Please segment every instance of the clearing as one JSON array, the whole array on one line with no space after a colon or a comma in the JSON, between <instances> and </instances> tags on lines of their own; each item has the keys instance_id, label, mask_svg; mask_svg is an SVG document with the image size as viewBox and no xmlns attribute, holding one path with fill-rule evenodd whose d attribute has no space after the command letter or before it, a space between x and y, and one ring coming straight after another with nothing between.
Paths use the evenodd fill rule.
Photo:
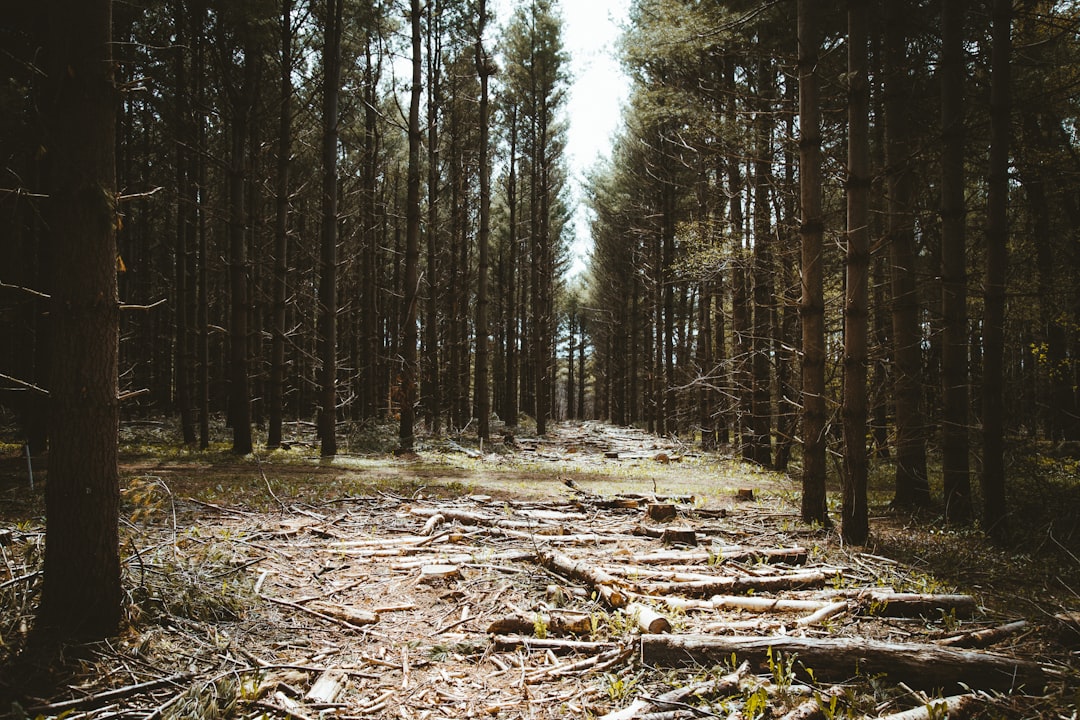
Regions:
<instances>
[{"instance_id":1,"label":"clearing","mask_svg":"<svg viewBox=\"0 0 1080 720\"><path fill-rule=\"evenodd\" d=\"M246 459L184 450L129 452L124 457L123 549L131 618L125 633L109 642L65 650L63 658L18 652L32 623L44 535L40 487L29 493L24 465L9 452L0 474L0 656L6 653L0 696L14 717L116 718L524 718L873 717L905 712L901 717L1076 717L1079 664L1069 624L1058 617L1078 600L1068 590L1080 568L1069 549L1050 547L1038 558L989 550L975 531L946 532L932 522L880 510L872 520L874 546L843 548L836 532L798 522L797 482L635 430L585 422L561 424L545 439L516 438L482 451L472 442L433 441L416 456L356 455L321 462L309 444Z\"/></svg>"}]
</instances>

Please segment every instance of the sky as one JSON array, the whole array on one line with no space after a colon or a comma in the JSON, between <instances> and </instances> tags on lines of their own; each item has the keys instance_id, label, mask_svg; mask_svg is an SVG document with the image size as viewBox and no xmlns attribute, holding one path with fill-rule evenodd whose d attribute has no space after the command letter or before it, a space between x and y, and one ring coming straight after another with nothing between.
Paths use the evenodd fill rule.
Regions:
<instances>
[{"instance_id":1,"label":"sky","mask_svg":"<svg viewBox=\"0 0 1080 720\"><path fill-rule=\"evenodd\" d=\"M616 58L616 48L621 29L628 16L630 0L561 0L564 23L564 44L571 57L570 70L572 84L567 105L567 116L569 123L567 153L574 188L573 195L578 204L574 214L575 238L571 246L571 276L584 270L591 247L588 224L588 210L580 200L583 196L582 185L588 172L600 158L609 158L612 138L620 124L622 107L629 95L629 81L623 73Z\"/></svg>"},{"instance_id":2,"label":"sky","mask_svg":"<svg viewBox=\"0 0 1080 720\"><path fill-rule=\"evenodd\" d=\"M630 0L560 0L563 23L563 44L570 57L569 73L571 84L566 110L568 124L567 153L572 185L571 200L577 203L573 217L574 239L571 244L571 276L578 274L585 269L592 243L589 235L588 210L581 200L586 176L599 159L609 158L613 135L619 129L622 107L629 94L629 81L623 73L616 58L618 39L629 12ZM505 22L510 16L515 0L496 0L500 21Z\"/></svg>"}]
</instances>

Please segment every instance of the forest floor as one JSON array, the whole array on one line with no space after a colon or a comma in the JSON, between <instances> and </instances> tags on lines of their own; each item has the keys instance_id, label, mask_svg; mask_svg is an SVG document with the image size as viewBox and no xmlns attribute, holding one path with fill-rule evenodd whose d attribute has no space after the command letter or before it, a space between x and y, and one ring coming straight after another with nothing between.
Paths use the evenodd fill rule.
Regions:
<instances>
[{"instance_id":1,"label":"forest floor","mask_svg":"<svg viewBox=\"0 0 1080 720\"><path fill-rule=\"evenodd\" d=\"M1027 542L991 549L977 530L946 528L932 512L917 518L887 509L888 487L875 488L870 545L847 548L836 531L799 522L798 484L789 477L631 429L584 422L559 424L545 439L521 437L481 449L473 437L427 439L411 457L369 451L374 430L333 461L319 459L310 441L246 458L179 448L166 424L147 423L124 426L122 549L129 602L127 627L114 640L46 655L27 644L37 600L44 535L40 466L33 491L18 446L4 445L0 460L0 709L16 718L588 718L798 718L962 716L1076 718L1080 701L1080 633L1056 616L1080 609L1077 511L1075 463L1064 468L1073 480L1032 489L1049 498L1060 491L1056 515L1026 524Z\"/></svg>"}]
</instances>

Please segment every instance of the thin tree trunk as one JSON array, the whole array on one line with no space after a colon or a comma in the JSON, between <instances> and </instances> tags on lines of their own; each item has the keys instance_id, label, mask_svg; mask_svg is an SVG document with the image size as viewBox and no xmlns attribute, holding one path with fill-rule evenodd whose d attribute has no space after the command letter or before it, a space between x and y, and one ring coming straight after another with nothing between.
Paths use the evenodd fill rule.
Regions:
<instances>
[{"instance_id":1,"label":"thin tree trunk","mask_svg":"<svg viewBox=\"0 0 1080 720\"><path fill-rule=\"evenodd\" d=\"M757 71L757 90L762 107L756 119L754 175L754 219L753 280L753 328L752 351L751 453L755 462L764 467L770 467L772 463L771 435L772 431L771 325L773 310L774 271L772 252L772 212L769 189L772 183L773 150L772 146L773 124L772 102L775 92L773 69L769 60L759 60Z\"/></svg>"},{"instance_id":2,"label":"thin tree trunk","mask_svg":"<svg viewBox=\"0 0 1080 720\"><path fill-rule=\"evenodd\" d=\"M338 109L341 79L341 45L344 0L326 0L323 58L322 225L319 300L320 411L318 418L318 430L322 457L331 457L337 454L336 436L337 314L337 288L338 188L337 167L338 145Z\"/></svg>"},{"instance_id":3,"label":"thin tree trunk","mask_svg":"<svg viewBox=\"0 0 1080 720\"><path fill-rule=\"evenodd\" d=\"M941 0L942 58L940 69L942 131L943 135L941 209L942 237L942 307L943 327L942 350L942 458L943 492L947 518L953 522L966 522L971 511L968 424L969 401L968 358L966 241L965 233L966 217L964 166L964 32L965 0Z\"/></svg>"},{"instance_id":4,"label":"thin tree trunk","mask_svg":"<svg viewBox=\"0 0 1080 720\"><path fill-rule=\"evenodd\" d=\"M886 9L891 19L886 24L886 71L888 78L884 100L888 197L887 215L891 263L893 303L894 380L896 439L895 504L902 506L925 506L929 501L926 453L926 431L922 408L922 336L919 320L914 223L914 203L913 180L910 165L911 144L908 94L910 87L905 66L903 26L906 18L913 10L898 3L889 3Z\"/></svg>"},{"instance_id":5,"label":"thin tree trunk","mask_svg":"<svg viewBox=\"0 0 1080 720\"><path fill-rule=\"evenodd\" d=\"M992 7L991 112L991 137L987 194L986 267L984 298L983 344L984 348L983 377L983 469L981 483L983 494L983 526L989 536L999 542L1007 539L1004 451L1004 350L1005 290L1008 259L1008 202L1011 97L1009 88L1010 78L1012 0L994 0Z\"/></svg>"},{"instance_id":6,"label":"thin tree trunk","mask_svg":"<svg viewBox=\"0 0 1080 720\"><path fill-rule=\"evenodd\" d=\"M519 362L518 339L519 305L516 300L518 291L517 287L519 247L517 220L518 207L517 198L517 157L518 119L516 107L511 107L509 111L510 137L506 186L508 225L507 289L506 300L509 308L506 317L506 385L504 390L505 406L502 419L508 428L516 428L519 411Z\"/></svg>"},{"instance_id":7,"label":"thin tree trunk","mask_svg":"<svg viewBox=\"0 0 1080 720\"><path fill-rule=\"evenodd\" d=\"M442 388L440 380L440 365L439 328L440 324L439 297L440 286L437 263L438 256L440 203L439 118L441 99L441 4L436 0L428 4L429 19L427 37L428 94L427 100L428 152L428 199L426 237L426 280L427 286L424 353L422 358L425 388L422 393L427 427L433 433L441 432L442 406Z\"/></svg>"},{"instance_id":8,"label":"thin tree trunk","mask_svg":"<svg viewBox=\"0 0 1080 720\"><path fill-rule=\"evenodd\" d=\"M800 229L802 252L802 294L801 305L803 362L802 366L803 430L802 520L828 524L826 502L826 424L823 264L823 228L821 181L821 142L817 68L820 42L819 18L820 6L812 0L798 0L798 21L800 152L800 194L802 209L802 221Z\"/></svg>"},{"instance_id":9,"label":"thin tree trunk","mask_svg":"<svg viewBox=\"0 0 1080 720\"><path fill-rule=\"evenodd\" d=\"M478 22L475 52L475 62L480 84L479 122L480 126L479 173L480 195L478 246L478 268L477 287L475 372L474 389L478 437L481 443L489 439L490 393L488 305L488 275L490 232L490 206L489 115L488 84L493 67L483 48L483 35L487 22L486 0L479 0L477 11Z\"/></svg>"},{"instance_id":10,"label":"thin tree trunk","mask_svg":"<svg viewBox=\"0 0 1080 720\"><path fill-rule=\"evenodd\" d=\"M843 434L844 438L842 534L847 543L864 544L868 536L867 476L867 405L866 401L867 367L869 238L868 194L871 180L869 161L869 95L867 47L868 43L868 0L848 0L848 73L849 93L848 106L849 138L848 142L846 298L844 316Z\"/></svg>"},{"instance_id":11,"label":"thin tree trunk","mask_svg":"<svg viewBox=\"0 0 1080 720\"><path fill-rule=\"evenodd\" d=\"M267 448L279 448L282 438L286 315L289 191L289 171L291 148L292 78L292 20L293 0L282 0L281 23L281 58L279 128L275 198L276 207L275 226L271 362L270 367L268 409L269 420Z\"/></svg>"},{"instance_id":12,"label":"thin tree trunk","mask_svg":"<svg viewBox=\"0 0 1080 720\"><path fill-rule=\"evenodd\" d=\"M176 93L183 100L178 102L173 120L178 139L175 152L176 192L176 240L174 258L176 300L173 308L175 325L174 366L175 403L179 412L183 443L193 445L196 438L192 398L191 346L190 315L192 291L191 243L194 238L194 225L195 199L192 192L192 149L194 145L189 113L191 105L189 75L185 54L177 51L175 62ZM187 19L178 2L173 9L177 47L187 46Z\"/></svg>"},{"instance_id":13,"label":"thin tree trunk","mask_svg":"<svg viewBox=\"0 0 1080 720\"><path fill-rule=\"evenodd\" d=\"M230 89L232 111L230 160L228 170L229 233L230 245L229 259L230 311L229 339L230 343L229 413L232 424L234 453L244 455L252 452L251 405L249 386L249 302L247 233L246 192L246 150L249 140L257 73L257 57L251 39L247 38L244 44L244 65L242 87Z\"/></svg>"},{"instance_id":14,"label":"thin tree trunk","mask_svg":"<svg viewBox=\"0 0 1080 720\"><path fill-rule=\"evenodd\" d=\"M420 207L420 147L422 135L419 119L419 113L423 60L421 52L421 0L410 0L410 17L412 44L412 80L410 98L408 133L409 141L409 161L407 179L405 261L403 284L404 295L403 299L404 311L401 347L400 399L399 452L412 452L414 447L415 406L417 391L417 313Z\"/></svg>"}]
</instances>

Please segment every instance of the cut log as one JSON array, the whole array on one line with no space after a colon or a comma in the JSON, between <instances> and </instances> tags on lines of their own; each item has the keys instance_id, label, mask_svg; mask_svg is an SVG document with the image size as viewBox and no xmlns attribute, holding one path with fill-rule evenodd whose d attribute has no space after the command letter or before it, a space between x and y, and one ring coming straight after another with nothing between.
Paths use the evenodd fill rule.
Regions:
<instances>
[{"instance_id":1,"label":"cut log","mask_svg":"<svg viewBox=\"0 0 1080 720\"><path fill-rule=\"evenodd\" d=\"M817 571L792 574L759 577L737 576L724 576L703 580L687 582L670 582L646 583L636 586L639 594L658 595L681 594L694 596L743 593L750 591L761 592L772 592L797 588L821 587L828 581L825 573Z\"/></svg>"},{"instance_id":2,"label":"cut log","mask_svg":"<svg viewBox=\"0 0 1080 720\"><path fill-rule=\"evenodd\" d=\"M939 619L944 614L954 614L958 618L972 617L978 606L973 596L960 594L936 594L894 593L873 590L859 594L859 599L864 614L888 617L923 617Z\"/></svg>"},{"instance_id":3,"label":"cut log","mask_svg":"<svg viewBox=\"0 0 1080 720\"><path fill-rule=\"evenodd\" d=\"M379 622L379 617L377 613L358 608L350 607L320 601L311 603L312 608L327 615L347 622L353 625L359 626L373 624Z\"/></svg>"},{"instance_id":4,"label":"cut log","mask_svg":"<svg viewBox=\"0 0 1080 720\"><path fill-rule=\"evenodd\" d=\"M1024 619L1000 626L967 632L938 640L937 644L949 647L978 648L986 647L1028 628L1028 623Z\"/></svg>"},{"instance_id":5,"label":"cut log","mask_svg":"<svg viewBox=\"0 0 1080 720\"><path fill-rule=\"evenodd\" d=\"M591 617L584 613L557 613L516 613L504 616L491 622L485 632L492 634L506 633L525 634L534 633L538 637L574 635L589 635L592 629Z\"/></svg>"},{"instance_id":6,"label":"cut log","mask_svg":"<svg viewBox=\"0 0 1080 720\"><path fill-rule=\"evenodd\" d=\"M697 540L696 532L691 528L679 527L681 528L666 528L661 537L661 542L665 545L674 545L697 546Z\"/></svg>"},{"instance_id":7,"label":"cut log","mask_svg":"<svg viewBox=\"0 0 1080 720\"><path fill-rule=\"evenodd\" d=\"M807 558L807 550L801 547L781 548L748 548L740 546L727 546L725 547L714 547L709 550L663 550L646 553L635 554L633 558L634 563L652 565L679 564L695 564L722 563L732 561L760 562L765 563L784 563L794 565L803 565ZM657 531L658 537L663 539L666 529Z\"/></svg>"},{"instance_id":8,"label":"cut log","mask_svg":"<svg viewBox=\"0 0 1080 720\"><path fill-rule=\"evenodd\" d=\"M728 661L734 655L767 672L769 652L797 656L796 668L801 674L804 668L812 669L815 679L842 681L859 674L884 674L893 682L902 682L922 688L952 690L961 683L971 688L1015 689L1022 686L1030 690L1043 690L1047 681L1047 674L1039 664L994 654L950 649L930 644L906 644L883 642L859 638L800 638L780 636L767 637L687 635L643 635L640 640L642 661L648 664L678 666L691 664L712 665Z\"/></svg>"},{"instance_id":9,"label":"cut log","mask_svg":"<svg viewBox=\"0 0 1080 720\"><path fill-rule=\"evenodd\" d=\"M598 653L612 650L619 647L613 643L598 642L551 638L538 638L521 635L493 635L492 640L493 645L500 650L514 649L524 647L528 649L549 650L556 652L589 652Z\"/></svg>"},{"instance_id":10,"label":"cut log","mask_svg":"<svg viewBox=\"0 0 1080 720\"><path fill-rule=\"evenodd\" d=\"M322 673L305 696L305 700L317 705L326 705L333 704L345 689L348 678L345 672L334 670L329 670Z\"/></svg>"},{"instance_id":11,"label":"cut log","mask_svg":"<svg viewBox=\"0 0 1080 720\"><path fill-rule=\"evenodd\" d=\"M666 633L671 631L671 625L669 620L649 606L637 602L633 602L628 605L625 610L630 616L634 618L637 625L643 632L655 634L660 633Z\"/></svg>"},{"instance_id":12,"label":"cut log","mask_svg":"<svg viewBox=\"0 0 1080 720\"><path fill-rule=\"evenodd\" d=\"M849 609L848 603L844 601L830 603L830 604L798 620L795 624L800 627L809 627L821 624L827 620L843 613Z\"/></svg>"},{"instance_id":13,"label":"cut log","mask_svg":"<svg viewBox=\"0 0 1080 720\"><path fill-rule=\"evenodd\" d=\"M602 716L597 720L631 720L642 717L655 711L668 709L672 705L685 703L693 697L709 699L726 697L739 693L741 683L748 673L749 666L745 662L734 671L714 680L693 683L667 692L653 698L638 698L629 706L621 710L614 711Z\"/></svg>"},{"instance_id":14,"label":"cut log","mask_svg":"<svg viewBox=\"0 0 1080 720\"><path fill-rule=\"evenodd\" d=\"M662 522L676 518L677 513L675 505L670 503L650 503L647 508L647 515L652 521Z\"/></svg>"},{"instance_id":15,"label":"cut log","mask_svg":"<svg viewBox=\"0 0 1080 720\"><path fill-rule=\"evenodd\" d=\"M456 565L440 564L435 565L426 565L421 567L420 572L419 581L423 583L432 583L461 578L460 568Z\"/></svg>"},{"instance_id":16,"label":"cut log","mask_svg":"<svg viewBox=\"0 0 1080 720\"><path fill-rule=\"evenodd\" d=\"M885 716L881 716L878 720L933 720L946 717L950 720L962 720L975 714L985 703L981 698L973 694L966 694L952 696L931 702L925 705Z\"/></svg>"},{"instance_id":17,"label":"cut log","mask_svg":"<svg viewBox=\"0 0 1080 720\"><path fill-rule=\"evenodd\" d=\"M541 564L548 569L567 577L588 583L611 608L620 608L625 606L627 602L627 596L617 587L618 579L613 576L582 561L577 561L557 551L548 550L539 552L538 558Z\"/></svg>"},{"instance_id":18,"label":"cut log","mask_svg":"<svg viewBox=\"0 0 1080 720\"><path fill-rule=\"evenodd\" d=\"M769 598L757 596L746 596L718 595L711 598L710 602L713 607L719 609L723 608L736 609L762 613L773 612L815 612L832 604L827 601L777 598Z\"/></svg>"}]
</instances>

